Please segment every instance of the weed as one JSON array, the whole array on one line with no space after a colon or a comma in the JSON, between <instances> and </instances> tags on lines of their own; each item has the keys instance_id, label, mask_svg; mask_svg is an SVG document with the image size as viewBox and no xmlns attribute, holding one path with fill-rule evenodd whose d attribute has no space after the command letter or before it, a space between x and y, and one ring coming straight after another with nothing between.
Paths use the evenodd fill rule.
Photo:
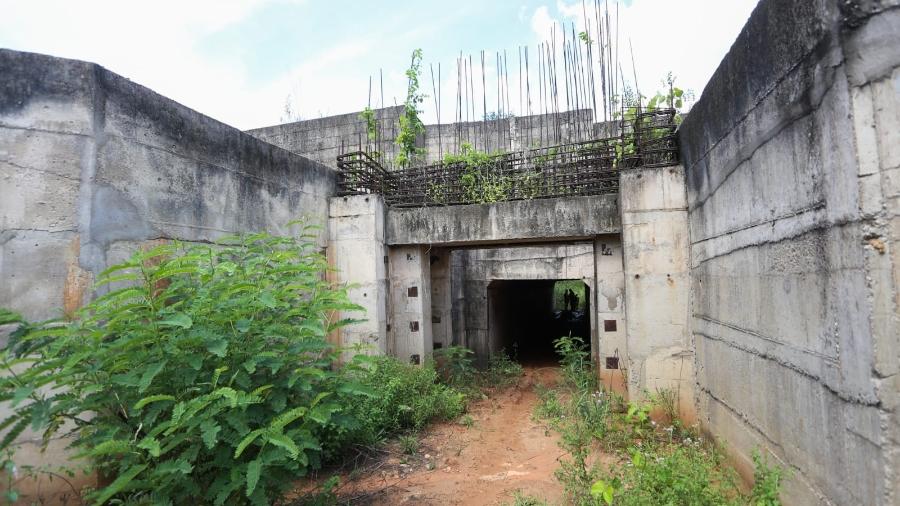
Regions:
<instances>
[{"instance_id":1,"label":"weed","mask_svg":"<svg viewBox=\"0 0 900 506\"><path fill-rule=\"evenodd\" d=\"M560 360L564 381L568 387L576 391L596 391L599 387L599 379L590 357L590 353L587 346L580 337L570 336L561 337L553 343Z\"/></svg>"},{"instance_id":2,"label":"weed","mask_svg":"<svg viewBox=\"0 0 900 506\"><path fill-rule=\"evenodd\" d=\"M426 130L418 114L422 112L419 108L426 96L419 91L420 86L421 64L423 53L421 49L417 49L412 52L410 67L405 72L408 84L407 96L403 106L403 112L399 119L399 130L396 137L396 142L400 149L394 161L401 167L407 167L422 157L424 150L416 146L416 138Z\"/></svg>"},{"instance_id":3,"label":"weed","mask_svg":"<svg viewBox=\"0 0 900 506\"><path fill-rule=\"evenodd\" d=\"M533 495L526 494L519 490L518 490L513 493L513 503L507 503L507 506L547 506L548 504L546 501Z\"/></svg>"},{"instance_id":4,"label":"weed","mask_svg":"<svg viewBox=\"0 0 900 506\"><path fill-rule=\"evenodd\" d=\"M535 407L534 418L538 420L543 419L549 420L552 424L560 419L563 415L563 406L559 398L556 390L547 388L542 385L536 385L535 389L538 396L538 402Z\"/></svg>"},{"instance_id":5,"label":"weed","mask_svg":"<svg viewBox=\"0 0 900 506\"><path fill-rule=\"evenodd\" d=\"M470 415L466 415L462 416L459 420L459 424L467 428L471 428L474 424L474 418Z\"/></svg>"},{"instance_id":6,"label":"weed","mask_svg":"<svg viewBox=\"0 0 900 506\"><path fill-rule=\"evenodd\" d=\"M523 375L524 371L521 365L513 360L502 349L501 352L492 356L489 360L488 368L483 377L485 384L489 386L504 388L513 384Z\"/></svg>"},{"instance_id":7,"label":"weed","mask_svg":"<svg viewBox=\"0 0 900 506\"><path fill-rule=\"evenodd\" d=\"M774 466L770 466L766 457L762 456L757 449L752 456L755 468L754 477L754 484L751 493L752 503L756 506L780 506L781 502L779 496L781 484L783 477L783 471L780 467Z\"/></svg>"},{"instance_id":8,"label":"weed","mask_svg":"<svg viewBox=\"0 0 900 506\"><path fill-rule=\"evenodd\" d=\"M619 396L598 389L595 371L583 344L577 338L563 337L554 342L561 359L563 381L559 390L537 387L539 401L535 409L535 417L548 420L550 426L560 434L560 445L567 453L556 473L571 503L578 505L653 505L657 504L724 505L750 504L777 506L782 470L768 466L765 460L755 454L756 482L751 496L743 496L737 487L735 472L724 465L723 452L713 444L705 444L692 430L684 428L679 420L675 419L677 406L676 395L672 390L659 390L644 402L624 403ZM591 453L597 442L619 455L620 463L605 471L591 461ZM649 414L653 407L661 409L670 419L670 424L662 428L651 420Z\"/></svg>"},{"instance_id":9,"label":"weed","mask_svg":"<svg viewBox=\"0 0 900 506\"><path fill-rule=\"evenodd\" d=\"M360 426L353 439L368 443L375 443L382 434L411 429L418 430L432 420L453 420L465 411L466 395L460 391L440 383L438 374L432 364L417 366L404 363L389 357L371 358L372 367L358 380L367 389L377 391L378 395L361 399L352 406L351 411L356 419L360 421Z\"/></svg>"},{"instance_id":10,"label":"weed","mask_svg":"<svg viewBox=\"0 0 900 506\"><path fill-rule=\"evenodd\" d=\"M678 416L677 399L677 392L671 388L663 388L661 389L657 389L656 392L650 395L648 401L652 404L660 408L666 417L668 422L671 423L675 421Z\"/></svg>"},{"instance_id":11,"label":"weed","mask_svg":"<svg viewBox=\"0 0 900 506\"><path fill-rule=\"evenodd\" d=\"M404 454L409 455L414 455L418 451L420 447L420 443L418 437L414 434L407 434L399 436L398 441L401 450Z\"/></svg>"}]
</instances>

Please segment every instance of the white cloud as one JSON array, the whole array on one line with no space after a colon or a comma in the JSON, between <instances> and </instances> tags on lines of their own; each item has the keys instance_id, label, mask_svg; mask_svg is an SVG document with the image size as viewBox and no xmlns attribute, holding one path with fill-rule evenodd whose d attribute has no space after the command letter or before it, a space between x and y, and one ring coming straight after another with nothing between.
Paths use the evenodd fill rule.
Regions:
<instances>
[{"instance_id":1,"label":"white cloud","mask_svg":"<svg viewBox=\"0 0 900 506\"><path fill-rule=\"evenodd\" d=\"M531 27L534 34L541 40L549 39L552 27L556 20L550 15L548 6L540 6L535 11L531 19Z\"/></svg>"},{"instance_id":2,"label":"white cloud","mask_svg":"<svg viewBox=\"0 0 900 506\"><path fill-rule=\"evenodd\" d=\"M12 48L95 62L173 99L221 120L245 127L249 119L243 114L250 108L238 106L248 93L246 69L237 62L217 63L201 55L196 46L202 38L243 19L267 0L160 0L151 4L110 0L75 2L64 0L6 2L2 8L4 13L0 20L0 32Z\"/></svg>"}]
</instances>

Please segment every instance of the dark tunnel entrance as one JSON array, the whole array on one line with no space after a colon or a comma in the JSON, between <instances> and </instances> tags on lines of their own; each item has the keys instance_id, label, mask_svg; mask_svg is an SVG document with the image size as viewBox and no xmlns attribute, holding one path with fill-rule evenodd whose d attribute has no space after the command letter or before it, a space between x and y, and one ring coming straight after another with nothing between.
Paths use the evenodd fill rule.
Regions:
<instances>
[{"instance_id":1,"label":"dark tunnel entrance","mask_svg":"<svg viewBox=\"0 0 900 506\"><path fill-rule=\"evenodd\" d=\"M541 364L555 364L558 359L554 350L553 341L562 335L580 336L586 343L590 343L590 288L580 280L494 280L488 287L489 332L493 351L504 350L522 363Z\"/></svg>"}]
</instances>

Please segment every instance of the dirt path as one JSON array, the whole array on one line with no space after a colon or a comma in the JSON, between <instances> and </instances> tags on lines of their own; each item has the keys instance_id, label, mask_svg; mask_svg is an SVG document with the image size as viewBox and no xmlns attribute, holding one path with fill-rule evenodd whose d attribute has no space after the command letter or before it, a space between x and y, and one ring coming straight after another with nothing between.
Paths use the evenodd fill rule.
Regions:
<instances>
[{"instance_id":1,"label":"dirt path","mask_svg":"<svg viewBox=\"0 0 900 506\"><path fill-rule=\"evenodd\" d=\"M534 388L535 383L550 384L555 382L557 370L553 368L527 369L516 386L471 405L469 413L475 423L470 428L453 422L430 427L420 438L421 447L415 456L391 455L376 469L341 487L340 498L360 504L391 505L408 504L461 505L494 505L512 502L515 491L540 497L556 504L562 496L562 487L553 476L563 452L557 445L557 435L541 424L532 421L532 414L537 398Z\"/></svg>"}]
</instances>

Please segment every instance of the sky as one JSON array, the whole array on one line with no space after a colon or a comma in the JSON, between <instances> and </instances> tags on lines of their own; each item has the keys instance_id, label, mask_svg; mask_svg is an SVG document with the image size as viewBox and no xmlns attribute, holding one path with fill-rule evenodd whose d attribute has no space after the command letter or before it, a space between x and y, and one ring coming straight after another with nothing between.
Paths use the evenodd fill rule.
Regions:
<instances>
[{"instance_id":1,"label":"sky","mask_svg":"<svg viewBox=\"0 0 900 506\"><path fill-rule=\"evenodd\" d=\"M423 49L422 88L427 95L422 116L426 123L435 123L439 108L443 124L454 120L457 82L456 62L460 53L473 57L475 96L481 98L480 51L486 51L485 92L489 112L496 110L496 53L507 51L511 113L519 115L518 47L528 46L533 56L540 42L548 40L553 26L582 31L587 27L582 0L367 0L153 0L0 0L0 47L94 62L187 106L243 130L281 123L288 119L306 119L357 111L368 105L380 106L383 87L384 105L402 103L406 95L406 71L413 49ZM620 60L630 82L635 74L642 95L653 95L668 72L676 76L676 86L694 91L697 98L755 7L756 0L620 0L618 4ZM616 0L602 0L601 4L616 12ZM434 101L440 84L440 109ZM529 69L537 74L533 59ZM370 100L369 79L374 84ZM633 50L634 69L629 59Z\"/></svg>"}]
</instances>

